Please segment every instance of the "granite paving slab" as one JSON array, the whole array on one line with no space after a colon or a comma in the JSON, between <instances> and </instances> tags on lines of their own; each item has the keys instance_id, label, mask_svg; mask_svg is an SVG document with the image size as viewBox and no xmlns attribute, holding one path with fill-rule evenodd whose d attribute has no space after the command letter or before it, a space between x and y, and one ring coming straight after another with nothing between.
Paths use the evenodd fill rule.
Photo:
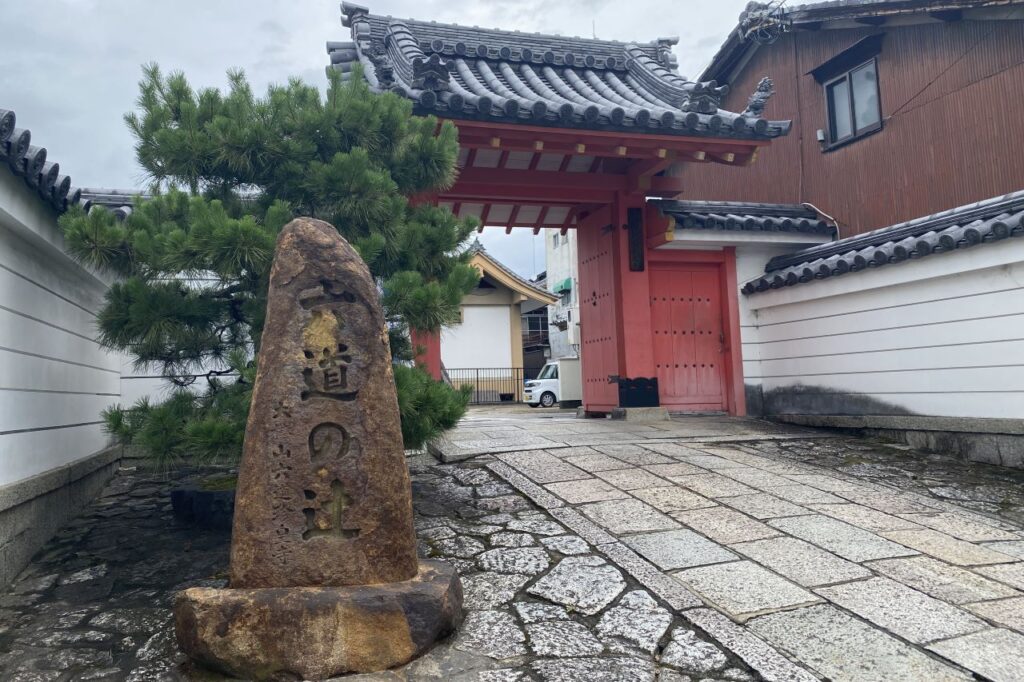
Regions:
<instances>
[{"instance_id":1,"label":"granite paving slab","mask_svg":"<svg viewBox=\"0 0 1024 682\"><path fill-rule=\"evenodd\" d=\"M628 498L629 495L605 480L595 479L586 479L577 481L568 481L548 484L545 486L548 490L557 495L570 504L577 504Z\"/></svg>"},{"instance_id":2,"label":"granite paving slab","mask_svg":"<svg viewBox=\"0 0 1024 682\"><path fill-rule=\"evenodd\" d=\"M884 537L921 552L955 565L970 566L1014 562L1014 558L983 546L970 543L930 529L916 530L890 531L882 533Z\"/></svg>"},{"instance_id":3,"label":"granite paving slab","mask_svg":"<svg viewBox=\"0 0 1024 682\"><path fill-rule=\"evenodd\" d=\"M814 513L808 509L765 493L722 498L722 503L760 520L774 518L804 515Z\"/></svg>"},{"instance_id":4,"label":"granite paving slab","mask_svg":"<svg viewBox=\"0 0 1024 682\"><path fill-rule=\"evenodd\" d=\"M721 469L716 472L722 475L733 479L745 484L758 490L767 490L774 487L786 486L793 485L793 482L780 475L771 472L756 468L745 467L741 468Z\"/></svg>"},{"instance_id":5,"label":"granite paving slab","mask_svg":"<svg viewBox=\"0 0 1024 682\"><path fill-rule=\"evenodd\" d=\"M681 529L633 536L625 539L625 543L663 570L670 570L738 560L737 556L723 547L688 529Z\"/></svg>"},{"instance_id":6,"label":"granite paving slab","mask_svg":"<svg viewBox=\"0 0 1024 682\"><path fill-rule=\"evenodd\" d=\"M1000 565L981 566L974 569L977 572L1006 584L1020 590L1024 590L1024 562Z\"/></svg>"},{"instance_id":7,"label":"granite paving slab","mask_svg":"<svg viewBox=\"0 0 1024 682\"><path fill-rule=\"evenodd\" d=\"M1024 636L1005 629L990 629L984 631L937 643L927 647L932 651L971 670L976 672L995 682L1018 682L1024 678Z\"/></svg>"},{"instance_id":8,"label":"granite paving slab","mask_svg":"<svg viewBox=\"0 0 1024 682\"><path fill-rule=\"evenodd\" d=\"M625 534L678 528L679 524L653 507L639 500L632 499L611 501L583 505L578 508L599 526L615 534Z\"/></svg>"},{"instance_id":9,"label":"granite paving slab","mask_svg":"<svg viewBox=\"0 0 1024 682\"><path fill-rule=\"evenodd\" d=\"M766 612L820 601L819 597L750 561L737 561L682 570L674 574L675 578L736 619L741 621Z\"/></svg>"},{"instance_id":10,"label":"granite paving slab","mask_svg":"<svg viewBox=\"0 0 1024 682\"><path fill-rule=\"evenodd\" d=\"M778 531L737 511L722 507L714 507L673 513L672 517L690 527L718 542L726 544L755 540L781 535Z\"/></svg>"},{"instance_id":11,"label":"granite paving slab","mask_svg":"<svg viewBox=\"0 0 1024 682\"><path fill-rule=\"evenodd\" d=\"M671 481L710 498L715 498L749 494L756 494L757 490L734 480L716 473L701 474L669 477Z\"/></svg>"},{"instance_id":12,"label":"granite paving slab","mask_svg":"<svg viewBox=\"0 0 1024 682\"><path fill-rule=\"evenodd\" d=\"M621 452L611 455L615 458L625 463L635 466L643 466L665 464L671 464L674 460L668 457L646 449L633 452Z\"/></svg>"},{"instance_id":13,"label":"granite paving slab","mask_svg":"<svg viewBox=\"0 0 1024 682\"><path fill-rule=\"evenodd\" d=\"M671 639L664 649L661 658L662 664L704 675L708 675L727 667L728 659L720 649L713 644L700 640L693 631L685 628L677 628L671 632Z\"/></svg>"},{"instance_id":14,"label":"granite paving slab","mask_svg":"<svg viewBox=\"0 0 1024 682\"><path fill-rule=\"evenodd\" d=\"M829 517L816 515L785 518L769 521L769 525L809 542L851 561L858 562L884 558L913 555L917 552L865 530L850 525Z\"/></svg>"},{"instance_id":15,"label":"granite paving slab","mask_svg":"<svg viewBox=\"0 0 1024 682\"><path fill-rule=\"evenodd\" d=\"M998 542L984 543L984 546L995 551L1014 557L1018 559L1024 560L1024 540L1018 540L1009 542Z\"/></svg>"},{"instance_id":16,"label":"granite paving slab","mask_svg":"<svg viewBox=\"0 0 1024 682\"><path fill-rule=\"evenodd\" d=\"M819 587L868 577L873 574L864 567L841 558L807 542L795 538L779 537L731 545L730 548L763 565L805 587Z\"/></svg>"},{"instance_id":17,"label":"granite paving slab","mask_svg":"<svg viewBox=\"0 0 1024 682\"><path fill-rule=\"evenodd\" d=\"M642 467L647 471L663 478L667 478L673 476L682 476L686 475L706 473L706 471L696 466L681 462L674 463L649 465Z\"/></svg>"},{"instance_id":18,"label":"granite paving slab","mask_svg":"<svg viewBox=\"0 0 1024 682\"><path fill-rule=\"evenodd\" d=\"M904 558L878 560L866 564L875 571L915 589L952 604L957 604L1016 596L1019 592L1003 584L979 575L969 570L951 565L927 556L916 556Z\"/></svg>"},{"instance_id":19,"label":"granite paving slab","mask_svg":"<svg viewBox=\"0 0 1024 682\"><path fill-rule=\"evenodd\" d=\"M922 644L975 632L988 627L985 623L965 611L887 578L877 578L817 589L816 593L845 608L886 630L917 644Z\"/></svg>"},{"instance_id":20,"label":"granite paving slab","mask_svg":"<svg viewBox=\"0 0 1024 682\"><path fill-rule=\"evenodd\" d=\"M560 536L546 537L540 540L541 544L548 549L567 556L572 556L586 554L589 550L589 545L583 538L573 535L564 535Z\"/></svg>"},{"instance_id":21,"label":"granite paving slab","mask_svg":"<svg viewBox=\"0 0 1024 682\"><path fill-rule=\"evenodd\" d=\"M549 621L526 625L529 646L533 653L539 656L563 658L570 657L592 656L604 652L604 645L583 624L568 620L563 621Z\"/></svg>"},{"instance_id":22,"label":"granite paving slab","mask_svg":"<svg viewBox=\"0 0 1024 682\"><path fill-rule=\"evenodd\" d=\"M551 514L588 542L595 545L600 545L614 542L615 538L607 533L597 525L572 508L550 509Z\"/></svg>"},{"instance_id":23,"label":"granite paving slab","mask_svg":"<svg viewBox=\"0 0 1024 682\"><path fill-rule=\"evenodd\" d=\"M890 514L923 513L934 512L937 508L895 493L886 493L875 490L847 490L836 493L842 498Z\"/></svg>"},{"instance_id":24,"label":"granite paving slab","mask_svg":"<svg viewBox=\"0 0 1024 682\"><path fill-rule=\"evenodd\" d=\"M486 551L479 555L477 561L482 569L499 573L531 575L537 575L545 571L550 566L550 560L546 550L539 547L523 547L519 548L498 548Z\"/></svg>"},{"instance_id":25,"label":"granite paving slab","mask_svg":"<svg viewBox=\"0 0 1024 682\"><path fill-rule=\"evenodd\" d=\"M575 467L544 451L530 451L528 452L515 452L498 455L498 459L513 467L536 483L544 484L562 481L584 479L592 477L589 473Z\"/></svg>"},{"instance_id":26,"label":"granite paving slab","mask_svg":"<svg viewBox=\"0 0 1024 682\"><path fill-rule=\"evenodd\" d=\"M467 608L477 610L493 609L502 605L509 603L530 579L528 575L501 574L497 573L484 572L468 576L462 578L464 598L464 603Z\"/></svg>"},{"instance_id":27,"label":"granite paving slab","mask_svg":"<svg viewBox=\"0 0 1024 682\"><path fill-rule=\"evenodd\" d=\"M596 476L619 489L627 491L636 489L657 487L667 485L667 481L643 469L631 468L632 469L612 470L597 472Z\"/></svg>"},{"instance_id":28,"label":"granite paving slab","mask_svg":"<svg viewBox=\"0 0 1024 682\"><path fill-rule=\"evenodd\" d=\"M748 629L738 625L722 614L711 609L691 609L683 614L690 623L700 628L735 653L767 682L818 682L819 678L793 662L761 638L754 635Z\"/></svg>"},{"instance_id":29,"label":"granite paving slab","mask_svg":"<svg viewBox=\"0 0 1024 682\"><path fill-rule=\"evenodd\" d=\"M587 455L564 457L565 462L585 471L593 473L600 471L628 468L632 465L604 454L596 453Z\"/></svg>"},{"instance_id":30,"label":"granite paving slab","mask_svg":"<svg viewBox=\"0 0 1024 682\"><path fill-rule=\"evenodd\" d=\"M531 667L546 682L655 682L656 668L652 662L629 656L603 658L586 658L539 660L532 663Z\"/></svg>"},{"instance_id":31,"label":"granite paving slab","mask_svg":"<svg viewBox=\"0 0 1024 682\"><path fill-rule=\"evenodd\" d=\"M938 661L919 650L829 605L818 605L756 617L748 623L751 630L784 649L822 675L835 682L964 682L972 677Z\"/></svg>"},{"instance_id":32,"label":"granite paving slab","mask_svg":"<svg viewBox=\"0 0 1024 682\"><path fill-rule=\"evenodd\" d=\"M784 485L764 487L763 491L785 500L801 505L816 504L838 504L847 501L831 493L802 484L794 483L790 485Z\"/></svg>"},{"instance_id":33,"label":"granite paving slab","mask_svg":"<svg viewBox=\"0 0 1024 682\"><path fill-rule=\"evenodd\" d=\"M704 469L713 470L735 468L739 468L743 469L748 468L746 465L736 461L708 454L685 454L677 457L680 461L700 467Z\"/></svg>"},{"instance_id":34,"label":"granite paving slab","mask_svg":"<svg viewBox=\"0 0 1024 682\"><path fill-rule=\"evenodd\" d=\"M703 605L703 602L676 580L659 569L625 545L619 542L599 546L600 551L617 565L664 601L672 608L678 611Z\"/></svg>"},{"instance_id":35,"label":"granite paving slab","mask_svg":"<svg viewBox=\"0 0 1024 682\"><path fill-rule=\"evenodd\" d=\"M1014 598L970 604L965 607L974 614L984 618L998 625L1007 627L1024 633L1024 596L1012 597Z\"/></svg>"},{"instance_id":36,"label":"granite paving slab","mask_svg":"<svg viewBox=\"0 0 1024 682\"><path fill-rule=\"evenodd\" d=\"M848 504L815 504L810 506L815 511L866 530L876 532L896 530L921 529L920 525L909 520L858 504L846 503Z\"/></svg>"},{"instance_id":37,"label":"granite paving slab","mask_svg":"<svg viewBox=\"0 0 1024 682\"><path fill-rule=\"evenodd\" d=\"M629 491L631 495L640 499L659 510L666 513L700 508L718 506L715 502L678 486L668 486Z\"/></svg>"},{"instance_id":38,"label":"granite paving slab","mask_svg":"<svg viewBox=\"0 0 1024 682\"><path fill-rule=\"evenodd\" d=\"M864 491L868 489L864 484L846 480L822 474L788 474L783 477L798 483L829 492L858 491Z\"/></svg>"},{"instance_id":39,"label":"granite paving slab","mask_svg":"<svg viewBox=\"0 0 1024 682\"><path fill-rule=\"evenodd\" d=\"M644 448L654 452L672 457L691 455L700 455L705 454L700 450L680 443L660 442L649 442L644 444Z\"/></svg>"},{"instance_id":40,"label":"granite paving slab","mask_svg":"<svg viewBox=\"0 0 1024 682\"><path fill-rule=\"evenodd\" d=\"M596 614L613 601L625 589L626 584L619 570L599 557L593 556L581 556L562 559L550 572L527 589L529 593L587 615Z\"/></svg>"},{"instance_id":41,"label":"granite paving slab","mask_svg":"<svg viewBox=\"0 0 1024 682\"><path fill-rule=\"evenodd\" d=\"M457 633L454 645L457 649L481 653L496 659L506 659L528 653L525 644L526 637L517 625L513 614L500 610L470 611Z\"/></svg>"},{"instance_id":42,"label":"granite paving slab","mask_svg":"<svg viewBox=\"0 0 1024 682\"><path fill-rule=\"evenodd\" d=\"M971 542L998 541L1002 540L1013 541L1020 539L1018 535L994 527L978 518L973 518L961 513L947 512L929 514L907 514L903 517L919 524L962 540Z\"/></svg>"},{"instance_id":43,"label":"granite paving slab","mask_svg":"<svg viewBox=\"0 0 1024 682\"><path fill-rule=\"evenodd\" d=\"M635 647L649 654L654 654L662 637L668 629L673 619L671 613L658 605L650 595L642 590L637 590L625 594L616 606L607 610L598 622L596 630L600 637L611 649L620 653L628 653L631 647Z\"/></svg>"}]
</instances>

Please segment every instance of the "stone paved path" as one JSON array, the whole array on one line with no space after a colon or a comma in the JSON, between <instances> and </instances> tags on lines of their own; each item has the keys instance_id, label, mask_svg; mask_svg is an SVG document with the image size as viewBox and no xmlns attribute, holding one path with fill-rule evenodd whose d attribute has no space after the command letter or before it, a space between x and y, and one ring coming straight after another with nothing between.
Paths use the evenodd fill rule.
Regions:
<instances>
[{"instance_id":1,"label":"stone paved path","mask_svg":"<svg viewBox=\"0 0 1024 682\"><path fill-rule=\"evenodd\" d=\"M600 682L731 680L967 680L973 671L990 680L1024 680L1024 475L853 439L744 420L704 417L649 424L573 420L560 411L476 409L439 449L465 461L443 464L426 455L410 458L421 555L450 559L461 570L468 617L461 631L422 659L400 670L345 679L378 682L433 680ZM178 482L125 470L83 515L58 534L0 599L0 680L26 681L222 679L185 667L173 641L168 609L176 591L190 585L224 585L229 537L224 533L177 527L170 518L166 492Z\"/></svg>"},{"instance_id":2,"label":"stone paved path","mask_svg":"<svg viewBox=\"0 0 1024 682\"><path fill-rule=\"evenodd\" d=\"M560 416L477 411L438 448L441 455L457 459L466 451L490 453L488 468L593 544L596 552L618 566L768 679L895 680L963 680L975 674L991 680L1024 680L1024 474L875 443L743 420L692 418L646 424L570 420ZM786 655L788 662L770 655L770 650Z\"/></svg>"}]
</instances>

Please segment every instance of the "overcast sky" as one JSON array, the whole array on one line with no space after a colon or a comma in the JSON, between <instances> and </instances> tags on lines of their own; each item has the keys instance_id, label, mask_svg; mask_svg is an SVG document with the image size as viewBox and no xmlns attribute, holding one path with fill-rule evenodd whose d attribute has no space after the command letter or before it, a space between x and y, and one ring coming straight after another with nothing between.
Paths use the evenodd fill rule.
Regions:
<instances>
[{"instance_id":1,"label":"overcast sky","mask_svg":"<svg viewBox=\"0 0 1024 682\"><path fill-rule=\"evenodd\" d=\"M50 160L57 161L78 187L137 188L145 182L121 116L133 108L142 63L156 61L165 71L183 70L194 86L224 86L227 68L244 68L257 93L294 75L313 83L325 83L326 40L348 40L349 31L340 25L339 2L319 0L3 0L0 23L0 108L15 109L19 126L31 129L34 143L47 148ZM518 30L647 42L661 36L680 36L676 51L682 75L695 78L724 40L748 0L511 0L492 2L449 0L368 0L371 12L401 17ZM525 277L544 269L543 243L528 230L515 230L511 236L493 227L481 236L489 251Z\"/></svg>"}]
</instances>

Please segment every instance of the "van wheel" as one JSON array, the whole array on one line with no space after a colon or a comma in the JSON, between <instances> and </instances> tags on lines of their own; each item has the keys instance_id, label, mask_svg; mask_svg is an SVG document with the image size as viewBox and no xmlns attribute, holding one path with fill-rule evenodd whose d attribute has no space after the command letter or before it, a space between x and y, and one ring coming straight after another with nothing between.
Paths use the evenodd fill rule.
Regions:
<instances>
[{"instance_id":1,"label":"van wheel","mask_svg":"<svg viewBox=\"0 0 1024 682\"><path fill-rule=\"evenodd\" d=\"M544 408L549 408L555 405L556 401L554 394L550 392L546 392L542 394L540 399L540 403Z\"/></svg>"}]
</instances>

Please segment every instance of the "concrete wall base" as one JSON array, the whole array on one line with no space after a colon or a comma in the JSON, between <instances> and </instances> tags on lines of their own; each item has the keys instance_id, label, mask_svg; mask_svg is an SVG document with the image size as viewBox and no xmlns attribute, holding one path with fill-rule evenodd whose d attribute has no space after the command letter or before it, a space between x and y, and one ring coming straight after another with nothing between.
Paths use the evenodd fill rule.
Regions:
<instances>
[{"instance_id":1,"label":"concrete wall base","mask_svg":"<svg viewBox=\"0 0 1024 682\"><path fill-rule=\"evenodd\" d=\"M0 487L0 587L9 584L28 563L34 554L63 526L78 514L83 507L93 499L116 472L121 455L120 447L109 449L31 478Z\"/></svg>"},{"instance_id":2,"label":"concrete wall base","mask_svg":"<svg viewBox=\"0 0 1024 682\"><path fill-rule=\"evenodd\" d=\"M888 415L841 416L837 415L771 415L771 419L789 423L838 429L864 436L882 438L905 444L918 449L951 454L967 461L1024 469L1024 420L1008 419L983 419Z\"/></svg>"},{"instance_id":3,"label":"concrete wall base","mask_svg":"<svg viewBox=\"0 0 1024 682\"><path fill-rule=\"evenodd\" d=\"M611 419L637 422L662 421L667 421L671 418L667 409L663 407L641 407L627 408L617 407L612 410L611 415Z\"/></svg>"}]
</instances>

